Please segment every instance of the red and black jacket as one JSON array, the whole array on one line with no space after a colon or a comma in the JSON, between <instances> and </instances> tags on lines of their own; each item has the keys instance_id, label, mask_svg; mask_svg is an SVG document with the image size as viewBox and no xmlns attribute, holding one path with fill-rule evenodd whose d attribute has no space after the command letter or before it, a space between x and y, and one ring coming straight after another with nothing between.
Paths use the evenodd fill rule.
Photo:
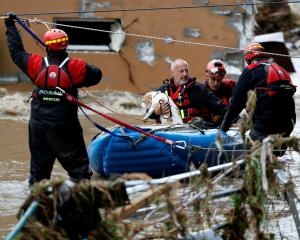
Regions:
<instances>
[{"instance_id":1,"label":"red and black jacket","mask_svg":"<svg viewBox=\"0 0 300 240\"><path fill-rule=\"evenodd\" d=\"M102 73L100 69L92 65L88 64L83 60L73 58L67 59L68 56L67 51L51 51L47 52L47 60L42 56L37 54L27 53L24 48L21 38L13 21L6 21L7 31L6 33L9 51L12 59L17 66L24 72L35 85L36 87L33 94L36 97L32 99L31 110L31 118L35 118L39 120L52 121L69 121L77 117L77 106L64 100L58 104L54 104L43 100L38 97L39 90L44 90L45 94L54 90L57 85L73 94L72 95L77 96L77 89L81 87L87 87L98 84L101 79ZM57 67L67 60L61 68ZM47 68L46 60L50 64Z\"/></svg>"},{"instance_id":2,"label":"red and black jacket","mask_svg":"<svg viewBox=\"0 0 300 240\"><path fill-rule=\"evenodd\" d=\"M289 134L292 130L296 121L295 104L293 97L295 90L295 86L293 86L289 75L284 69L277 64L269 62L267 59L260 59L260 61L248 65L243 71L237 83L230 102L228 112L227 112L221 125L221 128L226 131L232 122L246 105L248 90L255 90L257 95L256 105L252 120L254 125L253 129L266 135L271 134Z\"/></svg>"},{"instance_id":3,"label":"red and black jacket","mask_svg":"<svg viewBox=\"0 0 300 240\"><path fill-rule=\"evenodd\" d=\"M217 91L213 91L212 88L211 90L208 84L208 80L205 80L204 85L205 83L206 88L214 95L220 99L225 105L228 105L234 88L236 83L234 80L228 79L223 79ZM210 122L214 122L218 121L219 116L217 115L215 115L207 110L208 109L203 109L203 118Z\"/></svg>"},{"instance_id":4,"label":"red and black jacket","mask_svg":"<svg viewBox=\"0 0 300 240\"><path fill-rule=\"evenodd\" d=\"M223 100L224 104L228 105L233 92L233 90L236 84L236 81L229 79L223 79L221 82L219 87L217 91L212 90L209 86L208 84L208 80L205 80L205 83L204 83L207 89L211 91L215 96L222 100Z\"/></svg>"},{"instance_id":5,"label":"red and black jacket","mask_svg":"<svg viewBox=\"0 0 300 240\"><path fill-rule=\"evenodd\" d=\"M163 86L162 86L157 90L165 93L170 96L179 109L183 120L185 123L197 116L202 117L203 108L209 109L207 110L214 113L217 115L222 116L226 109L225 105L217 98L208 91L203 84L197 83L195 78L190 78L187 83L178 87L174 83L174 79L168 79L163 82Z\"/></svg>"}]
</instances>

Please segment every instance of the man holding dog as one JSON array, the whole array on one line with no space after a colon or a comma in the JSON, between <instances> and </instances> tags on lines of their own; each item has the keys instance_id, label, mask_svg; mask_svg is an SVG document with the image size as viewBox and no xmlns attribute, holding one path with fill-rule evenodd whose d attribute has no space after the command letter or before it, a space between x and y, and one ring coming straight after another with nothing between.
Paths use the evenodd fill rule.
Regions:
<instances>
[{"instance_id":1,"label":"man holding dog","mask_svg":"<svg viewBox=\"0 0 300 240\"><path fill-rule=\"evenodd\" d=\"M211 112L218 116L212 123L216 125L220 124L222 117L226 110L226 106L220 99L216 97L206 88L204 84L197 83L195 78L191 78L188 73L188 64L185 60L181 59L176 59L171 65L171 78L164 81L162 86L158 90L170 96L179 109L182 118L184 123L186 123L196 117L203 117L203 109L206 109ZM155 112L156 115L165 114L170 111L166 103L159 110Z\"/></svg>"}]
</instances>

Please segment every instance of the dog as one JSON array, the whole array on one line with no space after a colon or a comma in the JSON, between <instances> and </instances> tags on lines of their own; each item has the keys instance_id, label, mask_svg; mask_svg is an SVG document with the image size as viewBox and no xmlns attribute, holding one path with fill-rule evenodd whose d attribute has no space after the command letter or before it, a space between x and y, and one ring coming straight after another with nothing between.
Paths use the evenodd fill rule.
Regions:
<instances>
[{"instance_id":1,"label":"dog","mask_svg":"<svg viewBox=\"0 0 300 240\"><path fill-rule=\"evenodd\" d=\"M160 120L162 124L183 124L183 122L178 108L170 97L163 93L158 91L147 92L143 97L141 106L146 112L146 116L145 114L144 121L145 121L152 115L154 111L159 109L161 106L161 104L166 102L169 104L170 108L170 113L162 115L160 115Z\"/></svg>"}]
</instances>

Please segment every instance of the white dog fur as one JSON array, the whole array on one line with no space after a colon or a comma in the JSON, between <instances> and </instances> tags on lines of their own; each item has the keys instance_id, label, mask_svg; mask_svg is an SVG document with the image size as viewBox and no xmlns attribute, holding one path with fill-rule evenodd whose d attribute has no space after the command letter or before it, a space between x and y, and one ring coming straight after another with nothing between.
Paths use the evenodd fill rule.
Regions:
<instances>
[{"instance_id":1,"label":"white dog fur","mask_svg":"<svg viewBox=\"0 0 300 240\"><path fill-rule=\"evenodd\" d=\"M170 97L165 94L161 92L155 91L154 91L146 93L143 97L141 106L145 111L149 110L144 118L145 121L151 116L155 109L161 108L160 107L161 103L166 102L170 105L170 108L171 114L160 115L160 119L162 124L183 124L182 119L178 108Z\"/></svg>"}]
</instances>

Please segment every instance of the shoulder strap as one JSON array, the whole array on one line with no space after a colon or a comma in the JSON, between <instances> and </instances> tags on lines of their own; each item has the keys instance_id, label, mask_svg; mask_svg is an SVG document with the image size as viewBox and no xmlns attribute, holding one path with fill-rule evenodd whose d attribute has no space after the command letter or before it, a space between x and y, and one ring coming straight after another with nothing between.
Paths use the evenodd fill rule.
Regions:
<instances>
[{"instance_id":1,"label":"shoulder strap","mask_svg":"<svg viewBox=\"0 0 300 240\"><path fill-rule=\"evenodd\" d=\"M59 68L62 68L65 63L69 60L69 57L66 57L63 62L59 65Z\"/></svg>"},{"instance_id":2,"label":"shoulder strap","mask_svg":"<svg viewBox=\"0 0 300 240\"><path fill-rule=\"evenodd\" d=\"M59 68L62 68L65 63L69 60L69 57L66 57L59 66ZM49 62L47 57L44 57L44 59L46 67L50 66L49 65Z\"/></svg>"},{"instance_id":3,"label":"shoulder strap","mask_svg":"<svg viewBox=\"0 0 300 240\"><path fill-rule=\"evenodd\" d=\"M49 65L49 62L47 57L44 57L44 59L46 67L50 66Z\"/></svg>"}]
</instances>

